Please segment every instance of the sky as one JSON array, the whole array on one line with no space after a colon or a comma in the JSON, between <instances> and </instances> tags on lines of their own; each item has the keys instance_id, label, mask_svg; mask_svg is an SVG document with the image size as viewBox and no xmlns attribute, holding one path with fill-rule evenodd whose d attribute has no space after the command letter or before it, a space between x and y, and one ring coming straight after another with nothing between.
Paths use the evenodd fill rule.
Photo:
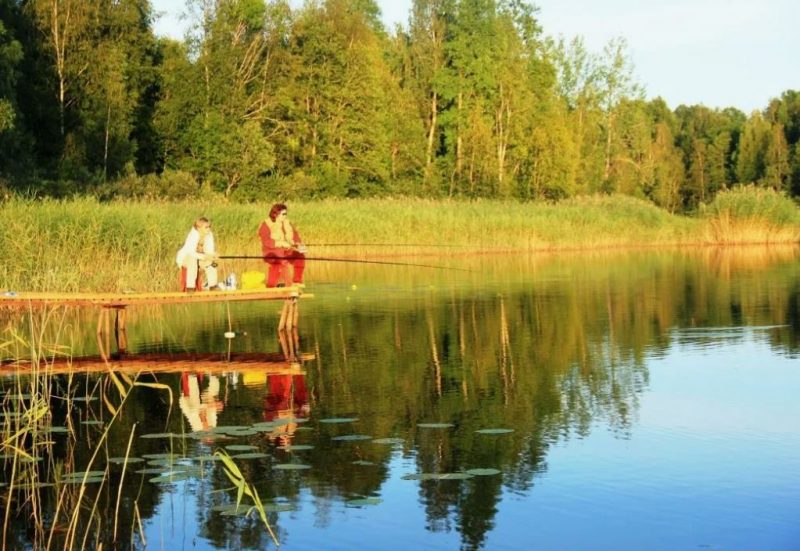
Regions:
<instances>
[{"instance_id":1,"label":"sky","mask_svg":"<svg viewBox=\"0 0 800 551\"><path fill-rule=\"evenodd\" d=\"M735 107L747 113L766 107L769 101L788 89L800 90L800 34L796 24L800 22L800 6L796 0L605 0L537 0L532 3L539 8L538 19L546 35L567 37L582 36L588 49L599 54L609 40L620 36L627 40L636 79L645 88L647 98L662 97L672 109L681 104L702 104L714 108ZM186 24L179 17L184 10L185 0L151 0L156 11L162 14L155 26L157 34L181 37ZM386 27L391 29L397 24L407 25L411 0L378 0ZM297 7L303 3L299 0L292 0Z\"/></svg>"}]
</instances>

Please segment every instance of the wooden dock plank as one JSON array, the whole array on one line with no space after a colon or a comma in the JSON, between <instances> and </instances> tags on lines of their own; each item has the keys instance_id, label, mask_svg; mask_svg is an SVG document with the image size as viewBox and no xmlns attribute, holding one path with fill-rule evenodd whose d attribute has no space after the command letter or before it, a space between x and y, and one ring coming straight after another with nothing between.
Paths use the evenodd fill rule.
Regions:
<instances>
[{"instance_id":1,"label":"wooden dock plank","mask_svg":"<svg viewBox=\"0 0 800 551\"><path fill-rule=\"evenodd\" d=\"M290 287L248 290L183 292L107 293L76 293L4 292L0 294L0 307L6 306L15 308L33 306L100 306L110 308L124 308L128 306L168 304L183 304L267 300L282 300L294 298L309 298L313 295L303 293L301 288L294 286Z\"/></svg>"},{"instance_id":2,"label":"wooden dock plank","mask_svg":"<svg viewBox=\"0 0 800 551\"><path fill-rule=\"evenodd\" d=\"M314 360L315 354L302 353L292 361L287 360L282 354L256 353L236 353L231 355L219 354L137 354L106 360L99 356L67 358L63 357L41 361L38 367L38 373L47 375L105 372L109 370L131 374L144 373L164 373L185 372L218 373L226 372L280 374L303 374L302 361ZM0 375L31 374L32 368L30 361L17 360L0 364Z\"/></svg>"}]
</instances>

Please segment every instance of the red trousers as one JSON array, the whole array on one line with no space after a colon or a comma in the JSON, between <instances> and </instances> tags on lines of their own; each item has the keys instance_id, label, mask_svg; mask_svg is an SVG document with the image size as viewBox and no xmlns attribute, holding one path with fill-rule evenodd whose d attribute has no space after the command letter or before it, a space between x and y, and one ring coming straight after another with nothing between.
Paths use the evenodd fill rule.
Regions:
<instances>
[{"instance_id":1,"label":"red trousers","mask_svg":"<svg viewBox=\"0 0 800 551\"><path fill-rule=\"evenodd\" d=\"M185 292L187 287L187 267L181 267L179 277L179 289L181 292ZM194 288L197 290L201 290L202 280L201 272L202 271L198 270L197 276Z\"/></svg>"},{"instance_id":2,"label":"red trousers","mask_svg":"<svg viewBox=\"0 0 800 551\"><path fill-rule=\"evenodd\" d=\"M302 283L305 264L305 256L301 253L293 249L274 249L266 256L266 261L269 265L266 284L267 288L276 287L280 282L288 285L295 283ZM293 271L293 276L291 280L289 278L289 265L291 264Z\"/></svg>"}]
</instances>

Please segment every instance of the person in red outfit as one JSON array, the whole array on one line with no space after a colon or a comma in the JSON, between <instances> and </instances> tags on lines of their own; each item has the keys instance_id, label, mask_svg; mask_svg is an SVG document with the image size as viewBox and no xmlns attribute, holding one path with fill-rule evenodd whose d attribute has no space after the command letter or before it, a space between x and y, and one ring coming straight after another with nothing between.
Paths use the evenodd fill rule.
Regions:
<instances>
[{"instance_id":1,"label":"person in red outfit","mask_svg":"<svg viewBox=\"0 0 800 551\"><path fill-rule=\"evenodd\" d=\"M289 284L302 285L305 262L305 255L306 249L296 229L288 219L288 210L285 204L277 203L271 207L268 217L261 224L258 231L262 246L262 255L269 266L266 281L267 288ZM291 281L289 278L288 267L291 263L293 271Z\"/></svg>"}]
</instances>

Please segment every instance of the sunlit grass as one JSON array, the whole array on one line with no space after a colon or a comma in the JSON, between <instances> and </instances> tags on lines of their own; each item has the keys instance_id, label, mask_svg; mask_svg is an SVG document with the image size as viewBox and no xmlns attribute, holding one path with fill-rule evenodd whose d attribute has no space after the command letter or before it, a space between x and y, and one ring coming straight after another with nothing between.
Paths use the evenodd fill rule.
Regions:
<instances>
[{"instance_id":1,"label":"sunlit grass","mask_svg":"<svg viewBox=\"0 0 800 551\"><path fill-rule=\"evenodd\" d=\"M408 199L329 200L289 204L290 218L296 223L313 257L387 257L416 255L455 256L478 252L593 250L608 248L750 243L796 243L800 237L800 215L794 202L774 192L746 188L722 194L697 217L675 216L647 202L624 196L601 196L578 198L554 204L501 201L460 201ZM0 266L0 289L15 290L76 291L174 290L177 285L177 268L173 260L195 218L202 215L211 218L220 253L232 255L261 255L256 229L268 213L269 204L234 204L222 202L101 202L88 198L42 201L15 198L1 204L0 247L4 252L4 262ZM262 263L227 262L222 271L263 270Z\"/></svg>"},{"instance_id":2,"label":"sunlit grass","mask_svg":"<svg viewBox=\"0 0 800 551\"><path fill-rule=\"evenodd\" d=\"M793 201L779 193L766 189L760 189L753 186L746 186L719 193L705 211L706 230L709 235L708 239L714 243L729 244L758 243L783 243L800 241L800 210Z\"/></svg>"}]
</instances>

